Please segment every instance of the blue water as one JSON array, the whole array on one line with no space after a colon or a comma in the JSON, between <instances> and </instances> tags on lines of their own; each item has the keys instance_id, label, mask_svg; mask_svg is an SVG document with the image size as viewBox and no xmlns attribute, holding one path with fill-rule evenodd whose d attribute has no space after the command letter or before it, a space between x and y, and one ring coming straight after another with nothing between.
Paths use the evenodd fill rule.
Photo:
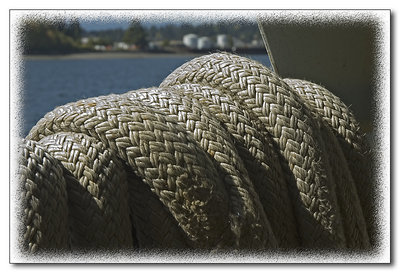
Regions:
<instances>
[{"instance_id":1,"label":"blue water","mask_svg":"<svg viewBox=\"0 0 400 273\"><path fill-rule=\"evenodd\" d=\"M159 85L163 80L167 76L179 66L193 58L189 56L169 56L165 57L138 58L118 59L58 59L34 60L30 59L23 62L24 69L23 80L22 105L21 114L23 115L22 136L26 136L31 128L48 112L52 110L56 107L64 104L86 98L113 93L123 93L131 90L150 87ZM246 57L256 60L267 66L271 66L266 55L247 55Z\"/></svg>"}]
</instances>

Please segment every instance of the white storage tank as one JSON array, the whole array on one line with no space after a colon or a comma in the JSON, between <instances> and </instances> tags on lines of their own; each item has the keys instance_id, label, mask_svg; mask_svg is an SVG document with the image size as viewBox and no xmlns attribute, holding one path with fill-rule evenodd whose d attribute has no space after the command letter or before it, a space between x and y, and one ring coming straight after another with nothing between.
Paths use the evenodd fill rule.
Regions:
<instances>
[{"instance_id":1,"label":"white storage tank","mask_svg":"<svg viewBox=\"0 0 400 273\"><path fill-rule=\"evenodd\" d=\"M187 47L191 49L195 49L197 48L198 40L198 36L195 34L188 34L183 37L183 44Z\"/></svg>"},{"instance_id":2,"label":"white storage tank","mask_svg":"<svg viewBox=\"0 0 400 273\"><path fill-rule=\"evenodd\" d=\"M197 49L202 50L206 50L212 48L212 41L209 37L203 36L198 39Z\"/></svg>"},{"instance_id":3,"label":"white storage tank","mask_svg":"<svg viewBox=\"0 0 400 273\"><path fill-rule=\"evenodd\" d=\"M221 34L217 36L217 44L218 48L222 49L226 49L229 48L229 40L228 35L224 34Z\"/></svg>"}]
</instances>

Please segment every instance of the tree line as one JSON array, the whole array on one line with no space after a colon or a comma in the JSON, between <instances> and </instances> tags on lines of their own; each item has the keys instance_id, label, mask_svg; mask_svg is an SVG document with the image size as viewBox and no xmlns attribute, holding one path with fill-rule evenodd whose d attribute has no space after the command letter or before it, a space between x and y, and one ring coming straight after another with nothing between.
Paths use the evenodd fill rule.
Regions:
<instances>
[{"instance_id":1,"label":"tree line","mask_svg":"<svg viewBox=\"0 0 400 273\"><path fill-rule=\"evenodd\" d=\"M22 25L21 30L22 46L24 54L64 54L78 52L86 52L94 50L94 44L107 46L112 45L116 42L124 42L131 45L134 44L138 49L145 50L150 41L163 41L167 43L172 40L182 40L183 36L189 33L194 33L200 36L208 36L213 39L219 34L225 34L233 36L245 42L249 42L254 39L260 38L259 31L255 22L229 22L207 23L199 24L195 25L186 23L182 24L175 24L171 23L155 26L144 27L139 21L133 21L127 29L118 28L114 29L95 31L87 31L80 26L79 20L73 20L33 21L27 21ZM90 41L82 43L82 37L87 37Z\"/></svg>"},{"instance_id":2,"label":"tree line","mask_svg":"<svg viewBox=\"0 0 400 273\"><path fill-rule=\"evenodd\" d=\"M80 38L82 34L82 29L78 21L74 20L69 22L62 20L57 20L53 21L28 21L23 24L21 28L21 39L24 54L42 54L69 53L78 51L84 49L80 47Z\"/></svg>"}]
</instances>

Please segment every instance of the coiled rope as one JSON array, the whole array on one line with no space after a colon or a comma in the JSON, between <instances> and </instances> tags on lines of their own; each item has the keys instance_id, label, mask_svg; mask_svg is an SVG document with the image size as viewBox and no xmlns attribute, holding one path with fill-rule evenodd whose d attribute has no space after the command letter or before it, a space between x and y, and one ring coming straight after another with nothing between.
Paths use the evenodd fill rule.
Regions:
<instances>
[{"instance_id":1,"label":"coiled rope","mask_svg":"<svg viewBox=\"0 0 400 273\"><path fill-rule=\"evenodd\" d=\"M367 149L354 116L338 98L321 86L301 80L281 79L267 68L257 62L228 53L218 53L192 59L171 73L158 88L141 89L118 95L114 94L81 100L58 107L44 116L32 129L21 146L20 177L23 215L21 243L30 253L41 249L148 248L262 249L289 248L369 249L374 229L372 211L372 186Z\"/></svg>"}]
</instances>

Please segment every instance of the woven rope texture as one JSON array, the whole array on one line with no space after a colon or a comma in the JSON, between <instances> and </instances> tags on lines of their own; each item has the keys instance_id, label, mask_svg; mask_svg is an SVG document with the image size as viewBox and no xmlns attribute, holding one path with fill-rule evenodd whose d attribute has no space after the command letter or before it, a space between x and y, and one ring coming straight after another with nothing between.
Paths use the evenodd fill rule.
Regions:
<instances>
[{"instance_id":1,"label":"woven rope texture","mask_svg":"<svg viewBox=\"0 0 400 273\"><path fill-rule=\"evenodd\" d=\"M316 248L339 249L367 249L371 247L374 228L372 213L372 184L367 149L355 118L342 102L323 87L302 80L282 79L261 64L246 58L226 53L217 53L193 59L172 72L158 87L136 90L119 95L114 94L81 100L58 107L44 116L32 129L21 145L20 179L22 199L21 210L23 215L21 241L24 248L31 252L43 249L130 249L145 248L264 249Z\"/></svg>"}]
</instances>

